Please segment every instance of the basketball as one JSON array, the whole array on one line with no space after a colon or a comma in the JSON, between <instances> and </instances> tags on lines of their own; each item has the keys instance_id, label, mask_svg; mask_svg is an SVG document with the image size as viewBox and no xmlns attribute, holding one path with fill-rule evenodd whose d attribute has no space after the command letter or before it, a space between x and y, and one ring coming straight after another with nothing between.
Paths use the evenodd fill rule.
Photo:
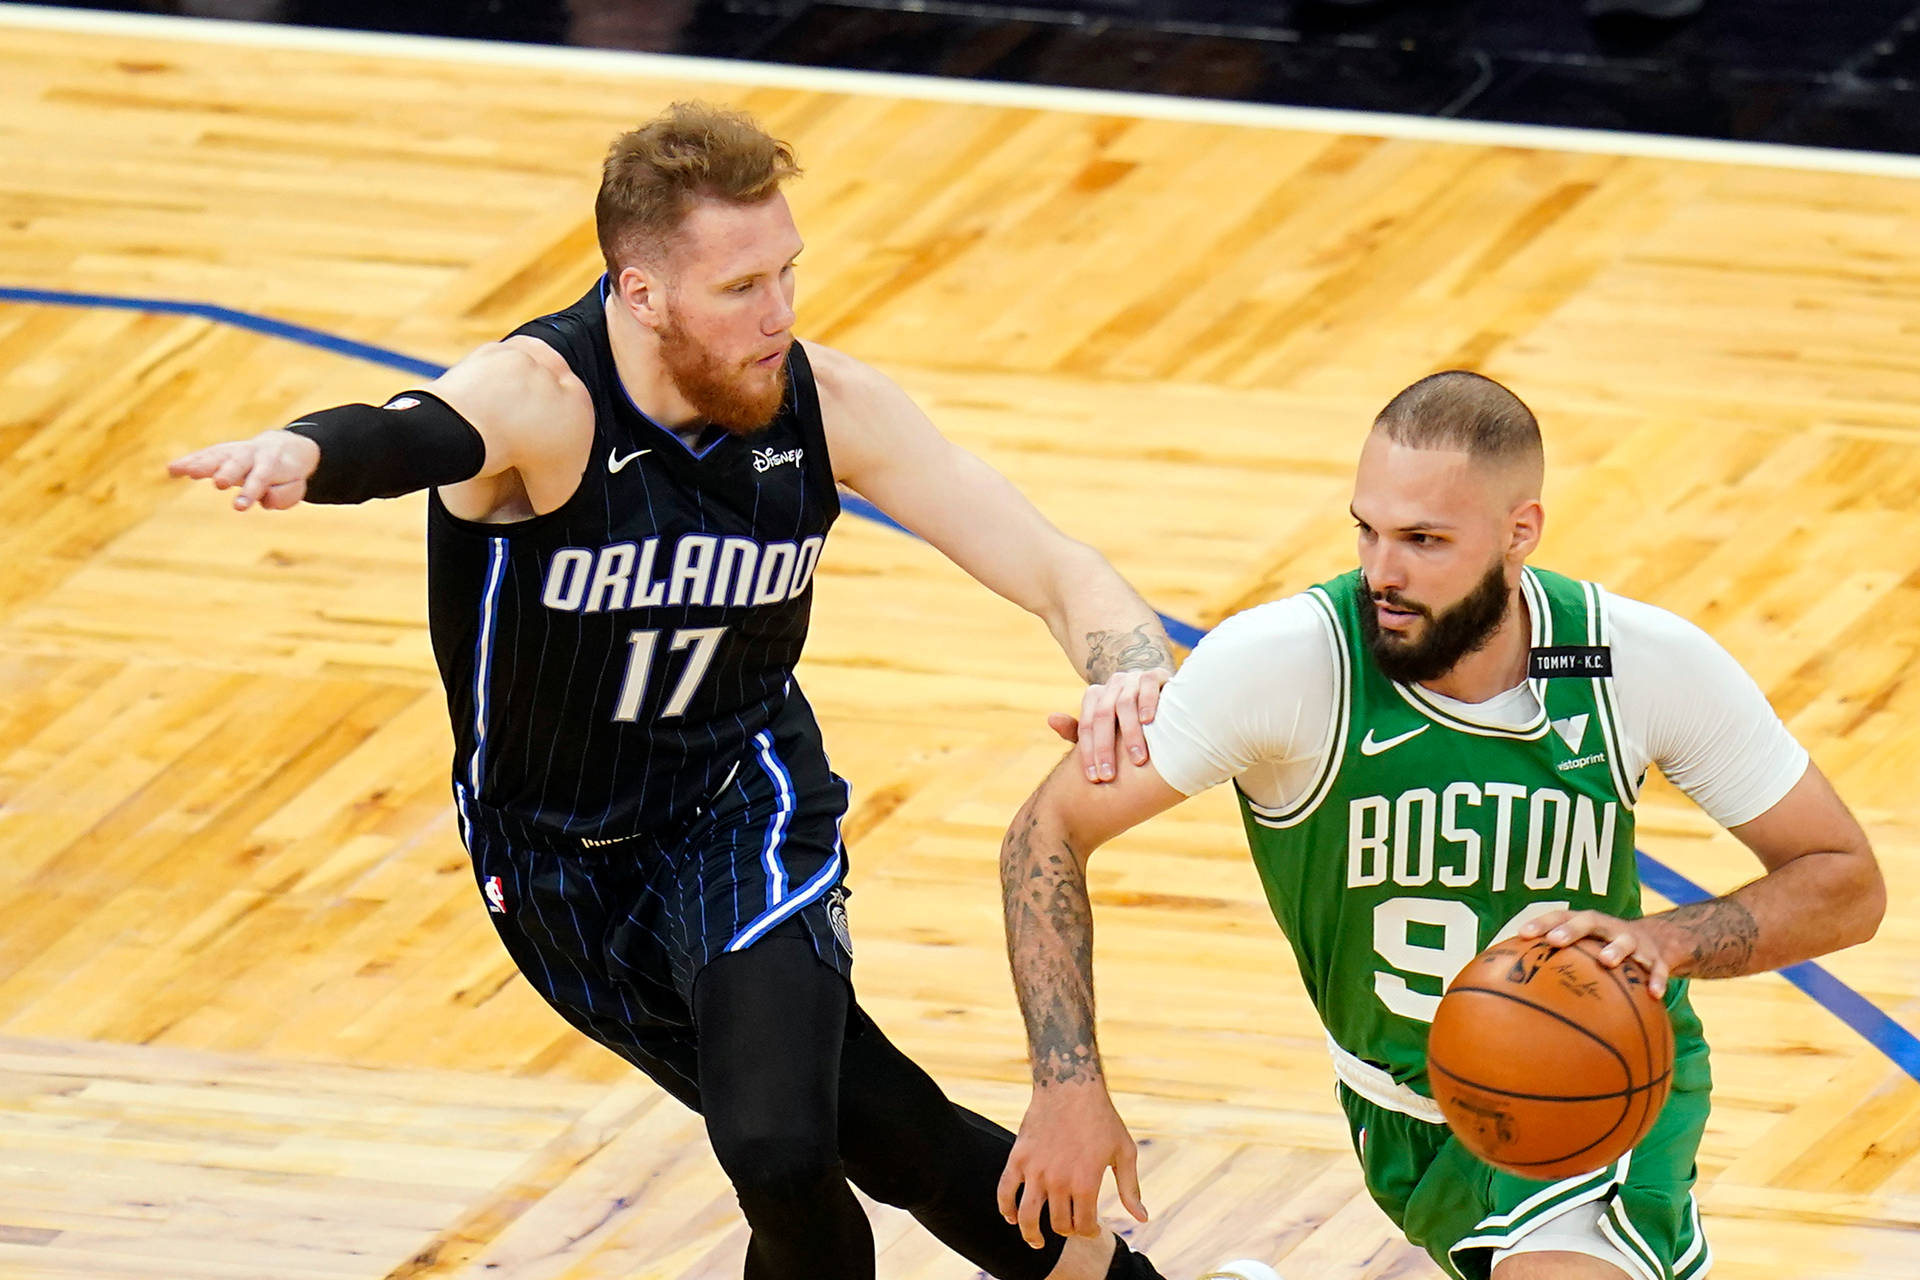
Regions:
<instances>
[{"instance_id":1,"label":"basketball","mask_svg":"<svg viewBox=\"0 0 1920 1280\"><path fill-rule=\"evenodd\" d=\"M1614 1161L1644 1138L1668 1097L1674 1058L1673 1035L1667 1008L1648 991L1646 973L1632 962L1610 970L1597 959L1602 943L1588 938L1566 948L1515 938L1496 943L1472 960L1450 984L1430 1029L1428 1066L1432 1092L1454 1134L1479 1159L1522 1177L1553 1180L1590 1172Z\"/></svg>"}]
</instances>

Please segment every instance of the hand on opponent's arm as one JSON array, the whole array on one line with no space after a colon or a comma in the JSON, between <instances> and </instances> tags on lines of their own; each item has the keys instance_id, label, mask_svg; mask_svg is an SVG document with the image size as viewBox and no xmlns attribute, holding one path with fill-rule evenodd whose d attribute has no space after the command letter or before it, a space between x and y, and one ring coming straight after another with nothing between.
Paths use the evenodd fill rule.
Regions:
<instances>
[{"instance_id":1,"label":"hand on opponent's arm","mask_svg":"<svg viewBox=\"0 0 1920 1280\"><path fill-rule=\"evenodd\" d=\"M538 465L560 433L540 429L556 421L584 390L552 349L530 338L517 338L482 348L418 392L402 394L383 407L351 405L320 411L285 428L265 431L251 438L212 445L172 461L167 468L172 476L211 480L219 489L238 488L234 508L288 509L302 501L351 502L499 475L516 466Z\"/></svg>"},{"instance_id":2,"label":"hand on opponent's arm","mask_svg":"<svg viewBox=\"0 0 1920 1280\"><path fill-rule=\"evenodd\" d=\"M1663 996L1669 977L1728 978L1782 968L1870 938L1884 913L1886 888L1864 832L1819 769L1810 763L1800 781L1766 813L1731 830L1760 859L1768 873L1729 894L1631 921L1592 911L1548 913L1521 927L1520 935L1566 946L1587 936L1605 940L1600 959L1611 968L1631 959L1649 972L1652 994Z\"/></svg>"},{"instance_id":3,"label":"hand on opponent's arm","mask_svg":"<svg viewBox=\"0 0 1920 1280\"><path fill-rule=\"evenodd\" d=\"M998 594L1040 617L1090 687L1069 740L1079 741L1082 767L1091 780L1116 777L1116 725L1120 750L1137 764L1148 758L1142 724L1152 721L1160 688L1173 672L1172 646L1157 616L1098 551L1061 533L1011 482L975 455L947 440L904 391L878 372L845 354L809 343L806 349L814 369L837 479L854 489Z\"/></svg>"},{"instance_id":4,"label":"hand on opponent's arm","mask_svg":"<svg viewBox=\"0 0 1920 1280\"><path fill-rule=\"evenodd\" d=\"M1039 1218L1044 1209L1055 1231L1071 1235L1098 1235L1097 1203L1107 1170L1112 1168L1122 1203L1138 1221L1148 1219L1138 1182L1136 1145L1108 1095L1095 1033L1092 973L1092 918L1085 871L1087 857L1101 843L1183 799L1151 766L1123 765L1116 780L1105 786L1092 785L1069 755L1020 810L1002 843L1001 874L1009 957L1029 1045L1034 1093L997 1191L1002 1214L1036 1248L1043 1244Z\"/></svg>"}]
</instances>

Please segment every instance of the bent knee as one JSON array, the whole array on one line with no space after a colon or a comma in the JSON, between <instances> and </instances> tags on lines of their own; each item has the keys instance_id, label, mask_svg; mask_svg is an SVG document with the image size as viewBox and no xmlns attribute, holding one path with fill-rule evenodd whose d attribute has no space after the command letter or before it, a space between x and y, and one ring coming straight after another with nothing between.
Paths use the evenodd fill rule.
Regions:
<instances>
[{"instance_id":1,"label":"bent knee","mask_svg":"<svg viewBox=\"0 0 1920 1280\"><path fill-rule=\"evenodd\" d=\"M800 1130L784 1133L776 1132L734 1136L712 1131L713 1148L721 1166L736 1187L754 1187L777 1193L788 1188L811 1188L826 1179L846 1179L836 1144L825 1134Z\"/></svg>"}]
</instances>

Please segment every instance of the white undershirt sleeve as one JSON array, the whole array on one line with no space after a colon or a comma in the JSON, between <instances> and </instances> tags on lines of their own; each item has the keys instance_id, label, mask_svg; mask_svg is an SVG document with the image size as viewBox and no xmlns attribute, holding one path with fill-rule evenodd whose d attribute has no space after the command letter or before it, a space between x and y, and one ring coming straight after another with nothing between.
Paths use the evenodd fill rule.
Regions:
<instances>
[{"instance_id":1,"label":"white undershirt sleeve","mask_svg":"<svg viewBox=\"0 0 1920 1280\"><path fill-rule=\"evenodd\" d=\"M1175 789L1189 796L1236 777L1257 802L1278 805L1286 802L1295 786L1309 786L1332 724L1336 661L1330 625L1308 597L1298 596L1256 607L1230 617L1207 635L1164 689L1155 720L1145 728L1150 756L1159 774Z\"/></svg>"},{"instance_id":2,"label":"white undershirt sleeve","mask_svg":"<svg viewBox=\"0 0 1920 1280\"><path fill-rule=\"evenodd\" d=\"M1753 679L1723 647L1695 625L1655 605L1611 595L1607 599L1612 630L1615 688L1631 754L1650 762L1722 826L1733 827L1757 818L1778 803L1806 772L1810 756L1788 730Z\"/></svg>"}]
</instances>

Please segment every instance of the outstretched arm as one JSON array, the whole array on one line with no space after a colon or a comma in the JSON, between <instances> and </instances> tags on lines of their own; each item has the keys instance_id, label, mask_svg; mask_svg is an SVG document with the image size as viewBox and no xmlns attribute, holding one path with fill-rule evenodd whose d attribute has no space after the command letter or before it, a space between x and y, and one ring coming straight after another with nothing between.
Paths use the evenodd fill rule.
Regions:
<instances>
[{"instance_id":1,"label":"outstretched arm","mask_svg":"<svg viewBox=\"0 0 1920 1280\"><path fill-rule=\"evenodd\" d=\"M1151 766L1124 766L1117 780L1103 787L1090 784L1071 757L1059 765L1017 814L1002 844L1001 875L1009 957L1029 1045L1034 1094L998 1190L1001 1210L1035 1248L1041 1244L1040 1213L1046 1208L1054 1229L1064 1234L1097 1234L1097 1201L1107 1168L1113 1168L1121 1198L1136 1219L1147 1220L1138 1185L1135 1146L1108 1095L1095 1033L1092 969L1092 917L1085 870L1089 854L1107 840L1183 799Z\"/></svg>"},{"instance_id":2,"label":"outstretched arm","mask_svg":"<svg viewBox=\"0 0 1920 1280\"><path fill-rule=\"evenodd\" d=\"M842 352L808 343L837 479L859 492L992 590L1040 617L1082 677L1093 685L1082 707L1079 737L1085 769L1097 780L1115 777L1114 728L1117 720L1124 752L1137 763L1147 757L1139 725L1152 720L1160 688L1173 671L1172 646L1157 615L1098 551L1063 534L1002 474L943 436L906 393L885 376Z\"/></svg>"},{"instance_id":3,"label":"outstretched arm","mask_svg":"<svg viewBox=\"0 0 1920 1280\"><path fill-rule=\"evenodd\" d=\"M585 391L557 353L535 339L520 337L483 347L419 391L403 393L382 406L346 405L309 414L285 428L204 448L172 461L167 469L176 477L212 480L217 489L238 488L234 508L286 509L301 502L356 502L473 480L486 481L517 468L524 473L583 461L593 419Z\"/></svg>"},{"instance_id":4,"label":"outstretched arm","mask_svg":"<svg viewBox=\"0 0 1920 1280\"><path fill-rule=\"evenodd\" d=\"M1810 762L1803 776L1783 798L1759 817L1730 829L1761 861L1768 873L1728 894L1628 922L1595 912L1557 912L1529 921L1520 934L1564 945L1587 935L1607 939L1600 958L1611 966L1633 959L1650 972L1652 993L1663 995L1668 977L1726 978L1779 969L1871 938L1885 913L1885 885L1866 836L1824 775Z\"/></svg>"}]
</instances>

